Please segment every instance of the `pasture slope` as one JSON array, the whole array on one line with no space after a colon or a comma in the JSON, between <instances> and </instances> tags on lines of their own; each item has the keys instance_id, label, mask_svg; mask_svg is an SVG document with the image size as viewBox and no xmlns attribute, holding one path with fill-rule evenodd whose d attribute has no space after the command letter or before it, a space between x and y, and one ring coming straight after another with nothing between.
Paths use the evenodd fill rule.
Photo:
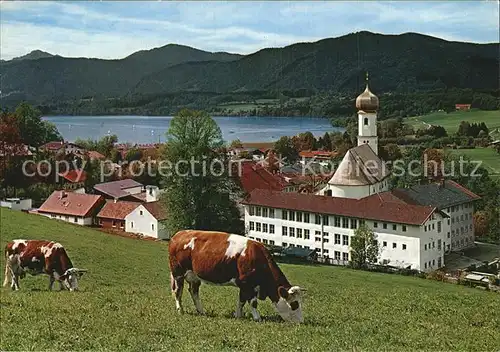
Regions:
<instances>
[{"instance_id":1,"label":"pasture slope","mask_svg":"<svg viewBox=\"0 0 500 352\"><path fill-rule=\"evenodd\" d=\"M185 316L177 316L169 290L169 274L167 260L167 244L119 237L41 217L8 210L1 208L1 244L3 249L7 241L17 238L57 240L64 245L75 265L90 270L80 283L80 292L48 292L47 277L27 277L21 281L21 291L11 292L8 287L1 290L1 335L0 350L163 350L167 351L232 350L265 351L304 350L318 351L333 350L458 350L497 351L500 346L500 295L488 292L415 278L365 272L336 267L320 266L280 265L291 281L309 289L304 304L306 323L301 326L292 326L280 322L269 302L260 303L260 310L265 320L261 323L252 322L248 309L244 320L230 318L236 303L237 292L235 288L202 286L200 294L209 316L196 316L188 292L184 293Z\"/></svg>"},{"instance_id":2,"label":"pasture slope","mask_svg":"<svg viewBox=\"0 0 500 352\"><path fill-rule=\"evenodd\" d=\"M500 110L486 111L473 109L469 111L458 111L450 113L442 112L436 112L422 116L410 117L406 119L406 122L412 124L416 129L423 128L429 125L438 125L443 127L447 130L448 134L455 134L457 131L461 121L467 121L471 123L479 123L483 122L486 124L490 131L494 131L495 129L500 128Z\"/></svg>"}]
</instances>

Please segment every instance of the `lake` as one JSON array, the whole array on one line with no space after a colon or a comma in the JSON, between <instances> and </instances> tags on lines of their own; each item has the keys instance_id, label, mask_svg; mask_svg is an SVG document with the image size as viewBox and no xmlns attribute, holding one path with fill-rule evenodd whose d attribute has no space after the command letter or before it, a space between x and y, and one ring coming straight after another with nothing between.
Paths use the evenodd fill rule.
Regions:
<instances>
[{"instance_id":1,"label":"lake","mask_svg":"<svg viewBox=\"0 0 500 352\"><path fill-rule=\"evenodd\" d=\"M116 134L120 142L143 143L164 142L166 139L165 134L169 127L172 116L50 116L42 118L55 124L65 140L73 141L78 138L85 139L98 139L108 134ZM213 117L220 127L225 141L231 141L235 139L239 139L244 142L269 142L277 140L282 136L292 136L302 132L310 131L316 136L322 136L325 132L342 131L344 129L332 127L329 119L304 117L225 117Z\"/></svg>"}]
</instances>

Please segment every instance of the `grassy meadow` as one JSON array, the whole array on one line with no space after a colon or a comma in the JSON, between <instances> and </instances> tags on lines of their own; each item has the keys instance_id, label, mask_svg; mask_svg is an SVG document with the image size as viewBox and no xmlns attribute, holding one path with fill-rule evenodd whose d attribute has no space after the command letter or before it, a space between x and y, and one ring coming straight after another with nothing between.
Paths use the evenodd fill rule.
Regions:
<instances>
[{"instance_id":1,"label":"grassy meadow","mask_svg":"<svg viewBox=\"0 0 500 352\"><path fill-rule=\"evenodd\" d=\"M449 133L456 133L459 125L461 121L467 121L471 123L478 123L483 122L486 124L490 131L500 128L500 110L491 111L475 110L471 110L469 111L458 111L450 113L442 112L436 112L426 115L407 118L407 122L413 125L415 129L427 127L427 124L443 126Z\"/></svg>"},{"instance_id":2,"label":"grassy meadow","mask_svg":"<svg viewBox=\"0 0 500 352\"><path fill-rule=\"evenodd\" d=\"M495 149L491 148L475 148L473 149L449 149L450 153L457 155L463 155L473 160L481 160L484 167L493 175L500 178L500 156Z\"/></svg>"},{"instance_id":3,"label":"grassy meadow","mask_svg":"<svg viewBox=\"0 0 500 352\"><path fill-rule=\"evenodd\" d=\"M231 317L236 304L237 289L229 287L201 286L201 298L209 315L197 317L187 290L183 294L186 315L180 316L175 312L174 303L169 291L169 275L167 255L167 244L108 235L95 230L1 208L1 245L15 238L56 240L64 245L75 266L90 270L80 281L80 292L48 291L48 278L28 276L20 281L21 290L13 293L8 287L1 290L1 329L0 350L132 350L137 351L220 350L267 351L300 350L322 351L329 350L390 350L405 351L426 350L497 351L500 346L500 295L471 288L409 277L350 270L345 268L324 266L280 265L292 284L298 284L308 289L304 304L305 323L299 327L282 323L268 301L260 303L259 308L264 320L260 323L252 322L247 306L245 319L237 320ZM2 276L5 261L2 254Z\"/></svg>"}]
</instances>

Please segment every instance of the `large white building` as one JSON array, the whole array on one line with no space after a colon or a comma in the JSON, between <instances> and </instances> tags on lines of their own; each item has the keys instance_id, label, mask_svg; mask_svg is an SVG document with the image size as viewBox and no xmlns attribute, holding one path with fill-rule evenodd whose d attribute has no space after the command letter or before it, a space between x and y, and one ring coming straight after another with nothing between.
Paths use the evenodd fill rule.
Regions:
<instances>
[{"instance_id":1,"label":"large white building","mask_svg":"<svg viewBox=\"0 0 500 352\"><path fill-rule=\"evenodd\" d=\"M379 100L366 85L365 91L355 100L358 111L358 145L347 152L328 184L315 195L280 192L256 189L250 193L250 197L244 201L245 221L247 236L267 244L286 247L293 246L314 249L322 259L345 265L351 260L351 239L356 229L363 223L374 231L381 249L379 263L403 268L430 271L443 267L445 252L463 249L474 244L474 231L472 219L473 202L480 197L454 182L446 181L439 184L420 185L407 189L390 190L389 180L390 172L386 165L378 156L377 115Z\"/></svg>"},{"instance_id":2,"label":"large white building","mask_svg":"<svg viewBox=\"0 0 500 352\"><path fill-rule=\"evenodd\" d=\"M314 249L320 257L344 265L351 259L350 252L351 239L356 229L363 223L374 231L381 249L379 261L382 264L425 271L434 270L444 265L444 251L446 244L446 235L449 230L446 214L433 207L408 204L393 196L390 191L360 199L342 198L306 194L277 192L265 190L254 190L245 204L245 224L248 236L263 243L285 247L292 246Z\"/></svg>"}]
</instances>

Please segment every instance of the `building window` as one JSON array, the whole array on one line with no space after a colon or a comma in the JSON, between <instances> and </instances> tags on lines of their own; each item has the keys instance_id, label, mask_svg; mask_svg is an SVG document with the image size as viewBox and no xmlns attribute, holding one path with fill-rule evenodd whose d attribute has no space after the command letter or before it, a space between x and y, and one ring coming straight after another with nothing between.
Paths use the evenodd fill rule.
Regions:
<instances>
[{"instance_id":1,"label":"building window","mask_svg":"<svg viewBox=\"0 0 500 352\"><path fill-rule=\"evenodd\" d=\"M252 216L255 214L255 208L254 206L250 206L249 209L249 215Z\"/></svg>"},{"instance_id":2,"label":"building window","mask_svg":"<svg viewBox=\"0 0 500 352\"><path fill-rule=\"evenodd\" d=\"M335 234L334 237L334 243L336 244L340 244L340 236L342 235L338 234Z\"/></svg>"},{"instance_id":3,"label":"building window","mask_svg":"<svg viewBox=\"0 0 500 352\"><path fill-rule=\"evenodd\" d=\"M266 244L268 244L268 240L267 239L263 239L263 243Z\"/></svg>"},{"instance_id":4,"label":"building window","mask_svg":"<svg viewBox=\"0 0 500 352\"><path fill-rule=\"evenodd\" d=\"M251 220L249 224L250 230L255 230L255 223L252 221ZM133 228L133 225L132 226Z\"/></svg>"},{"instance_id":5,"label":"building window","mask_svg":"<svg viewBox=\"0 0 500 352\"><path fill-rule=\"evenodd\" d=\"M271 224L269 226L269 232L270 234L274 234L275 232L275 225Z\"/></svg>"},{"instance_id":6,"label":"building window","mask_svg":"<svg viewBox=\"0 0 500 352\"><path fill-rule=\"evenodd\" d=\"M283 236L287 236L287 228L288 227L284 226L282 228L282 234Z\"/></svg>"},{"instance_id":7,"label":"building window","mask_svg":"<svg viewBox=\"0 0 500 352\"><path fill-rule=\"evenodd\" d=\"M327 238L323 238L323 243L329 243L329 239Z\"/></svg>"},{"instance_id":8,"label":"building window","mask_svg":"<svg viewBox=\"0 0 500 352\"><path fill-rule=\"evenodd\" d=\"M432 262L432 266L436 265L435 264L435 260L433 258Z\"/></svg>"},{"instance_id":9,"label":"building window","mask_svg":"<svg viewBox=\"0 0 500 352\"><path fill-rule=\"evenodd\" d=\"M424 263L424 268L427 269L427 262Z\"/></svg>"},{"instance_id":10,"label":"building window","mask_svg":"<svg viewBox=\"0 0 500 352\"><path fill-rule=\"evenodd\" d=\"M383 223L383 229L387 229L387 224L385 223Z\"/></svg>"},{"instance_id":11,"label":"building window","mask_svg":"<svg viewBox=\"0 0 500 352\"><path fill-rule=\"evenodd\" d=\"M348 235L344 235L342 236L343 242L342 244L346 246L350 245L349 244L349 237Z\"/></svg>"},{"instance_id":12,"label":"building window","mask_svg":"<svg viewBox=\"0 0 500 352\"><path fill-rule=\"evenodd\" d=\"M269 211L269 216L270 218L274 218L275 216L275 210L272 208L270 208Z\"/></svg>"},{"instance_id":13,"label":"building window","mask_svg":"<svg viewBox=\"0 0 500 352\"><path fill-rule=\"evenodd\" d=\"M329 226L329 216L327 215L323 215L323 223L325 226Z\"/></svg>"},{"instance_id":14,"label":"building window","mask_svg":"<svg viewBox=\"0 0 500 352\"><path fill-rule=\"evenodd\" d=\"M309 223L310 221L310 214L308 213L304 213L304 221L305 223Z\"/></svg>"},{"instance_id":15,"label":"building window","mask_svg":"<svg viewBox=\"0 0 500 352\"><path fill-rule=\"evenodd\" d=\"M271 245L275 245L275 241L273 240L271 240L269 241Z\"/></svg>"},{"instance_id":16,"label":"building window","mask_svg":"<svg viewBox=\"0 0 500 352\"><path fill-rule=\"evenodd\" d=\"M289 211L289 220L291 221L295 221L295 212L293 211Z\"/></svg>"},{"instance_id":17,"label":"building window","mask_svg":"<svg viewBox=\"0 0 500 352\"><path fill-rule=\"evenodd\" d=\"M315 241L317 242L321 242L321 237L315 237Z\"/></svg>"},{"instance_id":18,"label":"building window","mask_svg":"<svg viewBox=\"0 0 500 352\"><path fill-rule=\"evenodd\" d=\"M341 224L340 217L337 217L337 215L334 219L334 226L340 228L341 226Z\"/></svg>"},{"instance_id":19,"label":"building window","mask_svg":"<svg viewBox=\"0 0 500 352\"><path fill-rule=\"evenodd\" d=\"M304 239L310 239L310 230L308 229L304 229Z\"/></svg>"},{"instance_id":20,"label":"building window","mask_svg":"<svg viewBox=\"0 0 500 352\"><path fill-rule=\"evenodd\" d=\"M303 213L301 212L297 212L297 222L302 222L303 218Z\"/></svg>"},{"instance_id":21,"label":"building window","mask_svg":"<svg viewBox=\"0 0 500 352\"><path fill-rule=\"evenodd\" d=\"M407 231L407 229L406 225L402 225L402 231L405 232Z\"/></svg>"},{"instance_id":22,"label":"building window","mask_svg":"<svg viewBox=\"0 0 500 352\"><path fill-rule=\"evenodd\" d=\"M406 244L403 244L402 247L403 250L406 250L407 248Z\"/></svg>"},{"instance_id":23,"label":"building window","mask_svg":"<svg viewBox=\"0 0 500 352\"><path fill-rule=\"evenodd\" d=\"M342 260L344 261L348 261L349 259L349 254L344 252L342 254Z\"/></svg>"},{"instance_id":24,"label":"building window","mask_svg":"<svg viewBox=\"0 0 500 352\"><path fill-rule=\"evenodd\" d=\"M139 212L141 216L143 215L143 211L141 209L140 212Z\"/></svg>"},{"instance_id":25,"label":"building window","mask_svg":"<svg viewBox=\"0 0 500 352\"><path fill-rule=\"evenodd\" d=\"M301 228L297 228L296 230L297 236L297 238L302 238L302 234L303 230Z\"/></svg>"},{"instance_id":26,"label":"building window","mask_svg":"<svg viewBox=\"0 0 500 352\"><path fill-rule=\"evenodd\" d=\"M387 247L387 241L383 241L383 247Z\"/></svg>"},{"instance_id":27,"label":"building window","mask_svg":"<svg viewBox=\"0 0 500 352\"><path fill-rule=\"evenodd\" d=\"M438 242L438 250L441 250L441 239L439 239Z\"/></svg>"},{"instance_id":28,"label":"building window","mask_svg":"<svg viewBox=\"0 0 500 352\"><path fill-rule=\"evenodd\" d=\"M317 214L315 216L315 224L320 225L321 223L321 216Z\"/></svg>"},{"instance_id":29,"label":"building window","mask_svg":"<svg viewBox=\"0 0 500 352\"><path fill-rule=\"evenodd\" d=\"M353 229L357 229L357 220L355 219L351 219L350 222L350 228Z\"/></svg>"},{"instance_id":30,"label":"building window","mask_svg":"<svg viewBox=\"0 0 500 352\"><path fill-rule=\"evenodd\" d=\"M395 243L393 243L392 246L393 249L397 247L397 244Z\"/></svg>"},{"instance_id":31,"label":"building window","mask_svg":"<svg viewBox=\"0 0 500 352\"><path fill-rule=\"evenodd\" d=\"M262 215L262 208L260 207L256 207L256 211L255 215L259 217L263 216Z\"/></svg>"},{"instance_id":32,"label":"building window","mask_svg":"<svg viewBox=\"0 0 500 352\"><path fill-rule=\"evenodd\" d=\"M156 230L155 229L155 228L154 224L151 224L152 231Z\"/></svg>"},{"instance_id":33,"label":"building window","mask_svg":"<svg viewBox=\"0 0 500 352\"><path fill-rule=\"evenodd\" d=\"M378 227L378 223L376 222L374 222L374 228L377 228Z\"/></svg>"},{"instance_id":34,"label":"building window","mask_svg":"<svg viewBox=\"0 0 500 352\"><path fill-rule=\"evenodd\" d=\"M367 126L368 124L368 118L365 117L364 120L364 125Z\"/></svg>"},{"instance_id":35,"label":"building window","mask_svg":"<svg viewBox=\"0 0 500 352\"><path fill-rule=\"evenodd\" d=\"M441 266L441 262L442 262L441 258L442 257L438 258L438 268L442 267Z\"/></svg>"},{"instance_id":36,"label":"building window","mask_svg":"<svg viewBox=\"0 0 500 352\"><path fill-rule=\"evenodd\" d=\"M295 228L291 227L289 229L289 236L291 237L295 237Z\"/></svg>"},{"instance_id":37,"label":"building window","mask_svg":"<svg viewBox=\"0 0 500 352\"><path fill-rule=\"evenodd\" d=\"M264 223L262 224L263 230L263 232L267 233L268 231L268 224Z\"/></svg>"},{"instance_id":38,"label":"building window","mask_svg":"<svg viewBox=\"0 0 500 352\"><path fill-rule=\"evenodd\" d=\"M261 229L261 224L262 223L258 222L256 224L256 230L257 232L261 232L262 228Z\"/></svg>"},{"instance_id":39,"label":"building window","mask_svg":"<svg viewBox=\"0 0 500 352\"><path fill-rule=\"evenodd\" d=\"M342 228L348 228L349 226L349 219L347 218L342 218Z\"/></svg>"},{"instance_id":40,"label":"building window","mask_svg":"<svg viewBox=\"0 0 500 352\"><path fill-rule=\"evenodd\" d=\"M341 255L339 251L335 251L334 254L334 256L336 260L340 260Z\"/></svg>"},{"instance_id":41,"label":"building window","mask_svg":"<svg viewBox=\"0 0 500 352\"><path fill-rule=\"evenodd\" d=\"M282 243L282 247L287 247L288 245L288 243L284 242Z\"/></svg>"},{"instance_id":42,"label":"building window","mask_svg":"<svg viewBox=\"0 0 500 352\"><path fill-rule=\"evenodd\" d=\"M112 222L112 227L116 227L116 222L114 219Z\"/></svg>"},{"instance_id":43,"label":"building window","mask_svg":"<svg viewBox=\"0 0 500 352\"><path fill-rule=\"evenodd\" d=\"M394 224L393 223L392 228L394 231L397 231L397 226L398 225Z\"/></svg>"},{"instance_id":44,"label":"building window","mask_svg":"<svg viewBox=\"0 0 500 352\"><path fill-rule=\"evenodd\" d=\"M268 217L268 208L262 208L262 216L264 217Z\"/></svg>"},{"instance_id":45,"label":"building window","mask_svg":"<svg viewBox=\"0 0 500 352\"><path fill-rule=\"evenodd\" d=\"M432 242L432 248L435 248L435 242Z\"/></svg>"},{"instance_id":46,"label":"building window","mask_svg":"<svg viewBox=\"0 0 500 352\"><path fill-rule=\"evenodd\" d=\"M78 218L76 217L74 217L74 223L77 223L78 222Z\"/></svg>"},{"instance_id":47,"label":"building window","mask_svg":"<svg viewBox=\"0 0 500 352\"><path fill-rule=\"evenodd\" d=\"M287 220L288 218L288 214L287 210L282 210L282 218L283 220Z\"/></svg>"}]
</instances>

